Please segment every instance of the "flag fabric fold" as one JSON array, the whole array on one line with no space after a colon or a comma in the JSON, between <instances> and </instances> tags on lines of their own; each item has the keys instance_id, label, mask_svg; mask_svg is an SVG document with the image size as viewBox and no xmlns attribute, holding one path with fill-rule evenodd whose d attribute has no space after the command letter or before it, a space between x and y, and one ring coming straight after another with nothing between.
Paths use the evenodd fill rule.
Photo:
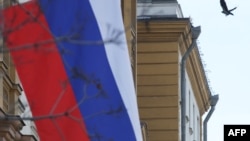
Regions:
<instances>
[{"instance_id":1,"label":"flag fabric fold","mask_svg":"<svg viewBox=\"0 0 250 141\"><path fill-rule=\"evenodd\" d=\"M56 140L71 141L86 140L97 141L101 140L108 141L142 141L136 98L127 46L125 38L125 33L122 21L120 0L76 0L72 1L68 0L39 0L37 1L31 1L24 4L14 6L4 10L4 40L10 52L32 111L39 135L42 141Z\"/></svg>"}]
</instances>

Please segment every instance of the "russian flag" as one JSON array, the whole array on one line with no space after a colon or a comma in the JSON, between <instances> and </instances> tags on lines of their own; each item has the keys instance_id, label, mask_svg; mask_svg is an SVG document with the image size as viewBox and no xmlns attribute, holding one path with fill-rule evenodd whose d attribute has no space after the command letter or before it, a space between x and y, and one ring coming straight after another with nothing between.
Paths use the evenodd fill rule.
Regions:
<instances>
[{"instance_id":1,"label":"russian flag","mask_svg":"<svg viewBox=\"0 0 250 141\"><path fill-rule=\"evenodd\" d=\"M39 0L29 2L11 7L4 10L4 40L10 52L29 103L38 132L41 141L140 141L142 140L135 92L131 68L121 13L121 4L120 0Z\"/></svg>"}]
</instances>

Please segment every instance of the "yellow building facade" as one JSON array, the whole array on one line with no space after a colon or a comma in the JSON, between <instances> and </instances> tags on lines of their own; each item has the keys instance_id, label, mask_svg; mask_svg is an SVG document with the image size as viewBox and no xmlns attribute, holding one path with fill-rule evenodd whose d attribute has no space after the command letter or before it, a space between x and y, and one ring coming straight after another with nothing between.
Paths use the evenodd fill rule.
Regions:
<instances>
[{"instance_id":1,"label":"yellow building facade","mask_svg":"<svg viewBox=\"0 0 250 141\"><path fill-rule=\"evenodd\" d=\"M189 18L182 18L183 16L179 4L175 1L162 2L158 1L155 3L149 0L140 2L135 8L134 4L138 1L129 0L122 2L124 21L128 43L130 51L131 61L137 93L139 112L144 140L145 141L201 141L203 134L203 121L202 117L211 107L210 103L211 95L206 76L201 60L198 48L194 47L185 63L185 84L182 83L181 68L182 58L194 40L192 40L192 25ZM181 98L183 94L182 85L185 85L185 98L184 106ZM185 112L183 116L183 108ZM159 15L154 13L160 13ZM182 122L185 122L184 126Z\"/></svg>"},{"instance_id":2,"label":"yellow building facade","mask_svg":"<svg viewBox=\"0 0 250 141\"><path fill-rule=\"evenodd\" d=\"M137 91L140 117L147 125L148 139L150 141L179 141L180 137L181 103L180 95L181 91L180 60L181 56L186 52L192 41L191 26L189 19L167 19L146 20L138 21L138 31L137 38L138 36L137 51ZM210 105L209 102L210 92L204 72L202 67L197 48L195 48L187 62L187 66L186 70L190 80L192 90L199 110L197 118L200 118L208 110ZM201 118L198 124L200 129L201 129ZM187 123L190 119L187 113Z\"/></svg>"},{"instance_id":3,"label":"yellow building facade","mask_svg":"<svg viewBox=\"0 0 250 141\"><path fill-rule=\"evenodd\" d=\"M144 141L202 141L204 137L207 133L203 131L204 126L203 125L206 120L202 119L203 115L215 106L218 99L218 97L211 94L209 85L196 42L201 27L194 27L189 18L183 18L180 6L175 0L154 0L141 0L137 5L137 33L136 74L137 80L136 85L140 119L146 129L144 135L146 137Z\"/></svg>"}]
</instances>

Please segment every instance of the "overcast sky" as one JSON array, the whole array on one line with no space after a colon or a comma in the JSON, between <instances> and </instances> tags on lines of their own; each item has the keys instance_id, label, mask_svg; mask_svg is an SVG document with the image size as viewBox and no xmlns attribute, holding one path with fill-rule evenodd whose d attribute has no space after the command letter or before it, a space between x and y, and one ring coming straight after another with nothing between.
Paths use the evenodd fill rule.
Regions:
<instances>
[{"instance_id":1,"label":"overcast sky","mask_svg":"<svg viewBox=\"0 0 250 141\"><path fill-rule=\"evenodd\" d=\"M204 62L206 64L205 68L208 73L208 77L213 94L219 94L219 100L215 110L212 116L208 122L208 141L223 141L223 124L250 124L250 90L249 92L250 84L250 54L250 39L249 35L250 31L250 13L249 11L250 1L246 0L225 0L229 9L237 6L237 9L233 12L235 16L226 16L220 12L222 11L219 0L178 0L179 4L180 4L185 17L191 17L194 25L195 26L201 25L201 34L198 40Z\"/></svg>"}]
</instances>

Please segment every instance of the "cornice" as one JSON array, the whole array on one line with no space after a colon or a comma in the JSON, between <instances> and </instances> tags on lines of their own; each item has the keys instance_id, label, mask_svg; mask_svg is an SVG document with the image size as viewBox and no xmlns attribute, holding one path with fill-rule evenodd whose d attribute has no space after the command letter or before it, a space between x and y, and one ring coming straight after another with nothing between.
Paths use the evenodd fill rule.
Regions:
<instances>
[{"instance_id":1,"label":"cornice","mask_svg":"<svg viewBox=\"0 0 250 141\"><path fill-rule=\"evenodd\" d=\"M160 18L161 19L152 19L138 20L137 25L137 38L138 42L174 42L178 41L182 34L188 34L190 27L190 23L189 19L185 18L181 19L173 18L168 18L164 19Z\"/></svg>"}]
</instances>

